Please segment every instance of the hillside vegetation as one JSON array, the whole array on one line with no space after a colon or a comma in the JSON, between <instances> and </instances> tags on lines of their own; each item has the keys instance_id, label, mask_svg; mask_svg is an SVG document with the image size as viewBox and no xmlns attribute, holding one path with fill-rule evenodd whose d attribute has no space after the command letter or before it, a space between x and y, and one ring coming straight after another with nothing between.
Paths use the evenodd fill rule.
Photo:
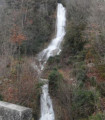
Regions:
<instances>
[{"instance_id":1,"label":"hillside vegetation","mask_svg":"<svg viewBox=\"0 0 105 120\"><path fill-rule=\"evenodd\" d=\"M31 63L35 61L36 60L32 57L34 56L44 48L49 42L49 41L52 37L55 31L56 12L57 2L56 0L45 0L47 1L41 0L5 0L5 7L1 6L2 11L0 11L0 23L1 21L0 28L0 99L5 101L14 103L33 108L33 116L36 120L37 119L40 112L40 83L38 83L38 76L36 71L31 67Z\"/></svg>"},{"instance_id":2,"label":"hillside vegetation","mask_svg":"<svg viewBox=\"0 0 105 120\"><path fill-rule=\"evenodd\" d=\"M57 2L61 2L66 8L67 12L66 16L67 16L66 34L63 41L62 46L62 50L61 54L54 57L50 57L43 73L42 77L49 80L49 89L53 103L55 115L55 120L105 120L105 33L105 0L41 0L5 0L5 7L2 8L2 12L0 11L0 70L0 100L2 100L22 105L33 108L33 116L34 120L38 120L40 113L40 97L41 91L40 89L43 84L38 82L38 75L36 71L31 67L31 63L35 60L34 56L44 48L45 48L53 37L56 30L55 26L56 18L56 10Z\"/></svg>"},{"instance_id":3,"label":"hillside vegetation","mask_svg":"<svg viewBox=\"0 0 105 120\"><path fill-rule=\"evenodd\" d=\"M65 38L64 42L62 46L62 51L60 55L59 56L51 57L48 62L48 63L46 71L47 74L49 70L49 80L50 88L51 88L50 92L54 100L54 108L56 112L56 119L59 120L104 120L105 118L105 96L104 92L105 92L104 86L105 80L105 62L104 58L105 54L104 48L105 42L105 38L104 34L105 30L104 21L105 14L104 16L105 8L105 2L101 0L97 1L93 0L65 0L67 1L62 3L67 7L67 25Z\"/></svg>"}]
</instances>

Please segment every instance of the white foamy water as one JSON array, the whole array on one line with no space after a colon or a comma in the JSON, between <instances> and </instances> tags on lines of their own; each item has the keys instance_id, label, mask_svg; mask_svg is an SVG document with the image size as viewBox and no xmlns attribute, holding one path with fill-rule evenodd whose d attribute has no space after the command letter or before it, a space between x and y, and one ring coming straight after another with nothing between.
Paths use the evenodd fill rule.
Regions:
<instances>
[{"instance_id":1,"label":"white foamy water","mask_svg":"<svg viewBox=\"0 0 105 120\"><path fill-rule=\"evenodd\" d=\"M40 61L42 61L43 64L46 63L49 57L54 56L59 54L61 50L61 43L65 35L65 31L66 21L66 11L62 4L58 3L57 12L57 24L56 22L57 26L57 32L56 36L51 42L47 48L45 49L40 53L39 53L38 57ZM43 65L42 68L43 70Z\"/></svg>"},{"instance_id":2,"label":"white foamy water","mask_svg":"<svg viewBox=\"0 0 105 120\"><path fill-rule=\"evenodd\" d=\"M42 88L41 102L41 116L40 120L54 120L55 119L54 112L52 104L52 101L48 92L48 84L45 84Z\"/></svg>"},{"instance_id":3,"label":"white foamy water","mask_svg":"<svg viewBox=\"0 0 105 120\"><path fill-rule=\"evenodd\" d=\"M60 3L58 3L57 12L57 31L56 36L51 42L48 47L41 52L40 52L38 56L38 61L39 59L40 65L38 66L34 66L36 70L37 68L38 72L39 73L44 69L44 65L45 65L49 57L54 56L60 54L61 50L61 44L65 35L66 18L66 11L62 4ZM41 115L40 120L55 120L55 117L53 108L52 101L49 94L48 89L49 91L48 87L49 87L47 83L46 84L42 86L41 102ZM42 81L46 81L45 79L41 79Z\"/></svg>"}]
</instances>

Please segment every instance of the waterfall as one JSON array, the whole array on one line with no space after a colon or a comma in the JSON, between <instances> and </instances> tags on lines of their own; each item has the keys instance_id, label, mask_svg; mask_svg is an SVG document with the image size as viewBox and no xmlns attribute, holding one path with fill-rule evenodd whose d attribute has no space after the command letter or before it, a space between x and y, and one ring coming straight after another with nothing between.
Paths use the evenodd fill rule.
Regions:
<instances>
[{"instance_id":1,"label":"waterfall","mask_svg":"<svg viewBox=\"0 0 105 120\"><path fill-rule=\"evenodd\" d=\"M41 63L42 63L41 66L41 70L43 70L44 66L46 63L49 57L57 55L59 55L59 54L61 50L61 43L65 35L65 31L66 21L66 10L61 3L58 3L57 12L57 20L56 24L57 26L57 32L56 36L51 42L48 47L41 52L39 53L38 58Z\"/></svg>"},{"instance_id":2,"label":"waterfall","mask_svg":"<svg viewBox=\"0 0 105 120\"><path fill-rule=\"evenodd\" d=\"M57 31L56 36L51 42L48 46L48 47L38 54L38 59L40 63L40 66L38 66L34 65L34 68L38 70L38 74L39 73L42 71L43 71L45 65L49 57L57 55L59 55L59 54L61 51L61 44L65 35L66 18L66 10L61 3L58 3L57 12L57 21L56 23L57 27ZM41 116L40 120L53 120L55 119L53 107L51 98L50 97L48 90L50 88L48 88L49 86L47 82L45 82L47 83L42 86L41 103ZM46 81L48 80L42 79L40 80L45 81Z\"/></svg>"}]
</instances>

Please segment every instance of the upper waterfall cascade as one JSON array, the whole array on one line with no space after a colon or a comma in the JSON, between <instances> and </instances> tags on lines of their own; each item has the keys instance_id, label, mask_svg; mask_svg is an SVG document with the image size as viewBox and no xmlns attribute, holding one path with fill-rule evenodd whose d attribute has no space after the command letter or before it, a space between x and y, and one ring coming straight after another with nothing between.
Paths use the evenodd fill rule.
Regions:
<instances>
[{"instance_id":1,"label":"upper waterfall cascade","mask_svg":"<svg viewBox=\"0 0 105 120\"><path fill-rule=\"evenodd\" d=\"M51 42L48 46L48 47L38 54L38 59L40 63L40 69L38 66L34 66L34 68L38 70L38 73L44 69L44 65L45 65L49 57L57 55L59 55L61 50L61 44L65 35L66 18L66 10L61 3L58 3L57 12L57 21L56 23L57 27L57 31L56 36ZM41 116L40 120L55 120L54 110L53 109L52 101L49 94L48 90L48 86L49 87L47 83L46 84L42 86L41 102ZM46 80L42 79L40 80L44 81Z\"/></svg>"},{"instance_id":2,"label":"upper waterfall cascade","mask_svg":"<svg viewBox=\"0 0 105 120\"><path fill-rule=\"evenodd\" d=\"M57 22L56 23L57 27L57 31L56 36L51 42L48 47L43 50L43 51L39 53L38 58L42 63L41 66L43 68L41 68L43 71L44 65L47 61L49 57L54 56L59 54L61 50L61 43L65 35L65 31L66 21L66 10L61 3L58 3L57 12Z\"/></svg>"}]
</instances>

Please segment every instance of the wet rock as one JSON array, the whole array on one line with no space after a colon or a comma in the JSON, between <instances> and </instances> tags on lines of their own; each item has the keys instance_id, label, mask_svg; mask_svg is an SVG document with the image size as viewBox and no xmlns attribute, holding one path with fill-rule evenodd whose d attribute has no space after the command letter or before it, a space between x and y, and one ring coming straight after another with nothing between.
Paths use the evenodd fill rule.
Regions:
<instances>
[{"instance_id":1,"label":"wet rock","mask_svg":"<svg viewBox=\"0 0 105 120\"><path fill-rule=\"evenodd\" d=\"M0 101L0 117L1 115L0 120L32 120L32 109L28 108L13 104L5 102Z\"/></svg>"},{"instance_id":2,"label":"wet rock","mask_svg":"<svg viewBox=\"0 0 105 120\"><path fill-rule=\"evenodd\" d=\"M58 55L60 53L60 49L57 49L53 50L53 56Z\"/></svg>"}]
</instances>

